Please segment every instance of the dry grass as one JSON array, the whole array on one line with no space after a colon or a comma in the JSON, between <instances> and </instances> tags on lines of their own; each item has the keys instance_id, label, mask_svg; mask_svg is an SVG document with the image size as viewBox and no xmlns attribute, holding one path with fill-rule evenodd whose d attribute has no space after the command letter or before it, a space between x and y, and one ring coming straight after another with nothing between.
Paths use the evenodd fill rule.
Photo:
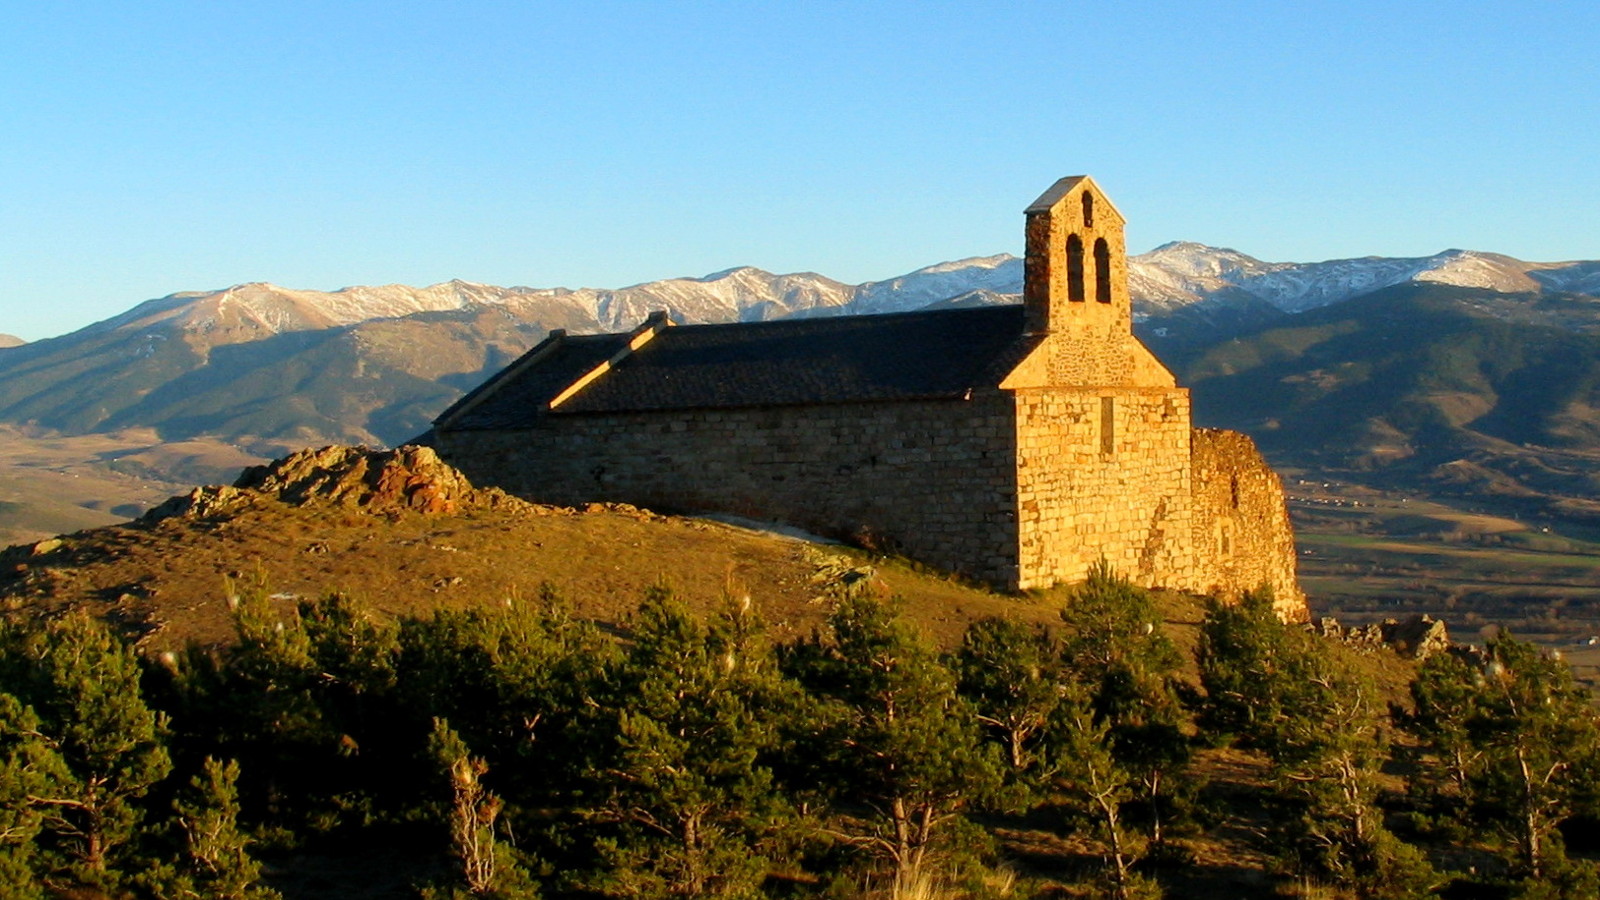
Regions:
<instances>
[{"instance_id":1,"label":"dry grass","mask_svg":"<svg viewBox=\"0 0 1600 900\"><path fill-rule=\"evenodd\" d=\"M419 616L441 607L460 608L534 597L548 584L583 615L622 631L648 586L664 582L701 612L711 612L730 589L750 593L775 639L807 635L826 615L824 574L833 560L875 569L870 589L885 597L902 597L907 614L944 645L956 642L970 620L992 614L1050 621L1055 609L1044 600L999 594L891 562L872 563L860 554L701 520L612 511L580 512L546 509L539 514L487 511L445 516L372 516L353 509L290 506L262 500L238 515L212 520L171 518L157 524L116 526L67 536L61 548L41 557L13 549L0 576L0 595L12 604L52 608L81 604L147 633L142 643L150 650L168 649L192 639L207 645L228 640L233 632L224 581L258 574L286 608L292 601L341 591L390 616Z\"/></svg>"}]
</instances>

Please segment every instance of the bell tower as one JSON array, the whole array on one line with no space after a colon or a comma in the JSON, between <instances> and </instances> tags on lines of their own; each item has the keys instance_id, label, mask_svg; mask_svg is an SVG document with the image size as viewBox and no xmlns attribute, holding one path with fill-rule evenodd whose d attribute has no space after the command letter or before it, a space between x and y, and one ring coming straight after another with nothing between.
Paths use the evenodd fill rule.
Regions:
<instances>
[{"instance_id":1,"label":"bell tower","mask_svg":"<svg viewBox=\"0 0 1600 900\"><path fill-rule=\"evenodd\" d=\"M1024 294L1027 330L1031 333L1057 334L1067 332L1113 339L1131 333L1131 310L1128 292L1124 233L1125 219L1090 177L1079 175L1060 179L1026 209L1026 240Z\"/></svg>"}]
</instances>

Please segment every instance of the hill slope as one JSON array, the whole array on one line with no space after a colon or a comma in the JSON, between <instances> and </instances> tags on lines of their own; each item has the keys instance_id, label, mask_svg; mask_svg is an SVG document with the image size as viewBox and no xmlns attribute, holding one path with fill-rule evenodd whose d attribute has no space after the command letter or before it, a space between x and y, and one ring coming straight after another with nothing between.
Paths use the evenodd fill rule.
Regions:
<instances>
[{"instance_id":1,"label":"hill slope","mask_svg":"<svg viewBox=\"0 0 1600 900\"><path fill-rule=\"evenodd\" d=\"M829 583L870 573L873 591L908 598L910 615L941 640L953 641L971 618L1002 613L1048 622L1056 613L1050 602L1003 596L889 563L873 567L853 551L700 519L660 516L621 505L578 510L529 504L493 491L479 491L422 447L386 452L330 446L245 471L235 487L195 489L135 522L6 550L0 561L0 599L41 610L81 604L137 633L148 650L172 649L191 639L216 644L233 636L227 582L261 580L282 604L339 590L391 615L424 615L434 609L501 604L512 598L534 598L548 584L584 615L619 628L651 585L668 583L701 612L713 608L726 593L750 594L778 638L805 635L822 620Z\"/></svg>"}]
</instances>

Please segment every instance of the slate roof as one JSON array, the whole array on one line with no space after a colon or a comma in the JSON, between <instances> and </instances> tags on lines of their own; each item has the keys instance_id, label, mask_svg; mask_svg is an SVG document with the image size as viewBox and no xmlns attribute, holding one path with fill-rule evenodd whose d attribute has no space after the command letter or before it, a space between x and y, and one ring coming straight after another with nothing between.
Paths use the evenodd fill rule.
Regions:
<instances>
[{"instance_id":1,"label":"slate roof","mask_svg":"<svg viewBox=\"0 0 1600 900\"><path fill-rule=\"evenodd\" d=\"M554 408L548 406L564 389L627 346L629 334L554 337L467 396L436 419L436 426L448 430L534 428L542 417L598 413L932 399L964 396L969 390L995 387L1042 338L1024 334L1023 307L1009 305L867 316L845 316L717 325L669 326Z\"/></svg>"}]
</instances>

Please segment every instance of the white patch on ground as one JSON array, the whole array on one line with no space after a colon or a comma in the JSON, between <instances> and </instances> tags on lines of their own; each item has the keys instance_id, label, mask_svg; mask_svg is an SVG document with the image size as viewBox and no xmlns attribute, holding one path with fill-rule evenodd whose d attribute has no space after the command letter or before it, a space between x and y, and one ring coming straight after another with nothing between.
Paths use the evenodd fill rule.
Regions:
<instances>
[{"instance_id":1,"label":"white patch on ground","mask_svg":"<svg viewBox=\"0 0 1600 900\"><path fill-rule=\"evenodd\" d=\"M835 545L843 545L839 541L817 535L792 526L777 523L761 521L723 513L701 514L695 517L711 521L743 531L752 532L814 544Z\"/></svg>"}]
</instances>

